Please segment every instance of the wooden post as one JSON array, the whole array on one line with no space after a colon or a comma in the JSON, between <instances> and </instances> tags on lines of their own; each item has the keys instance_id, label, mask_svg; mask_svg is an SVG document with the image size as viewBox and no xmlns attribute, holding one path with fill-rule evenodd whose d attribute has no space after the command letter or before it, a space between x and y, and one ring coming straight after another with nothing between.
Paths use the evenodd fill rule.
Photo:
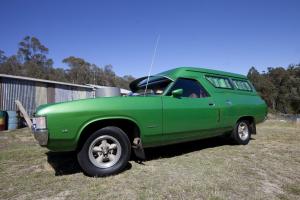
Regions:
<instances>
[{"instance_id":1,"label":"wooden post","mask_svg":"<svg viewBox=\"0 0 300 200\"><path fill-rule=\"evenodd\" d=\"M28 115L21 102L17 100L15 100L15 102L19 110L22 114L29 128L31 129L32 125L32 123L29 116Z\"/></svg>"}]
</instances>

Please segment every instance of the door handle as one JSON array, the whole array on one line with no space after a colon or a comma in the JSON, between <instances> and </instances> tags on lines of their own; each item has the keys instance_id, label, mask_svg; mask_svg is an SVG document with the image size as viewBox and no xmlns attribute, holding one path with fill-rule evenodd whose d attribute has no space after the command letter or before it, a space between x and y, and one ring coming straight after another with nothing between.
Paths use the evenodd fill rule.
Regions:
<instances>
[{"instance_id":1,"label":"door handle","mask_svg":"<svg viewBox=\"0 0 300 200\"><path fill-rule=\"evenodd\" d=\"M213 103L209 103L209 106L215 106L215 104Z\"/></svg>"},{"instance_id":2,"label":"door handle","mask_svg":"<svg viewBox=\"0 0 300 200\"><path fill-rule=\"evenodd\" d=\"M232 105L232 102L230 100L226 100L226 104L228 105Z\"/></svg>"}]
</instances>

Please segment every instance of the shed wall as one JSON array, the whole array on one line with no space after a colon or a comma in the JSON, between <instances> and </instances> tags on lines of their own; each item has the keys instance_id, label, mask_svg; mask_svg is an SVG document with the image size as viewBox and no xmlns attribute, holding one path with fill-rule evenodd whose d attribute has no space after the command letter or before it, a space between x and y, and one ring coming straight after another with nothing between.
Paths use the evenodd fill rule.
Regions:
<instances>
[{"instance_id":1,"label":"shed wall","mask_svg":"<svg viewBox=\"0 0 300 200\"><path fill-rule=\"evenodd\" d=\"M41 106L39 105L46 104L48 101L47 88L47 84L43 83L38 83L34 84L36 85L36 93L35 97L36 107Z\"/></svg>"},{"instance_id":2,"label":"shed wall","mask_svg":"<svg viewBox=\"0 0 300 200\"><path fill-rule=\"evenodd\" d=\"M24 107L31 116L35 110L36 106L35 101L36 90L35 89L35 84L36 83L23 80L16 79L4 78L2 76L1 83L1 101L0 110L4 110L13 111L17 110L16 103L15 105L15 100L17 100L21 101Z\"/></svg>"},{"instance_id":3,"label":"shed wall","mask_svg":"<svg viewBox=\"0 0 300 200\"><path fill-rule=\"evenodd\" d=\"M28 80L14 79L12 78L0 77L0 110L9 110L16 111L17 109L15 104L15 100L19 100L23 105L26 110L31 117L38 106L43 104L50 103L69 101L78 99L93 98L93 89L67 85L49 83L45 83Z\"/></svg>"}]
</instances>

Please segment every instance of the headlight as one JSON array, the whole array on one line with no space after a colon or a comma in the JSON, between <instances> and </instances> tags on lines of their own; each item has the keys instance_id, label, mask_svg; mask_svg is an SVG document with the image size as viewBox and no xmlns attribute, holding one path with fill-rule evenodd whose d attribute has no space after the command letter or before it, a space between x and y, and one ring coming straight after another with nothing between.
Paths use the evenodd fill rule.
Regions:
<instances>
[{"instance_id":1,"label":"headlight","mask_svg":"<svg viewBox=\"0 0 300 200\"><path fill-rule=\"evenodd\" d=\"M33 123L32 123L34 128L37 129L45 129L47 128L46 123L46 117L37 117L33 118Z\"/></svg>"}]
</instances>

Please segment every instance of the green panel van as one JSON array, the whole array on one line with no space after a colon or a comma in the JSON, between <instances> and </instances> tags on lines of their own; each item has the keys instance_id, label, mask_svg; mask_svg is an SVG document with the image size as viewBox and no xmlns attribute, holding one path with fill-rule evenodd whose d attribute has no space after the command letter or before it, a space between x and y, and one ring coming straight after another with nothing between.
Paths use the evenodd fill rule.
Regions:
<instances>
[{"instance_id":1,"label":"green panel van","mask_svg":"<svg viewBox=\"0 0 300 200\"><path fill-rule=\"evenodd\" d=\"M130 85L132 92L130 96L87 99L39 106L33 119L32 131L39 144L53 151L76 151L79 163L85 173L91 176L106 176L120 172L127 164L132 151L139 159L145 159L144 148L153 147L224 135L231 137L236 144L247 145L252 134L256 134L256 124L264 121L267 114L267 106L257 93L247 77L238 74L200 68L180 67L148 77L144 77L134 80Z\"/></svg>"}]
</instances>

